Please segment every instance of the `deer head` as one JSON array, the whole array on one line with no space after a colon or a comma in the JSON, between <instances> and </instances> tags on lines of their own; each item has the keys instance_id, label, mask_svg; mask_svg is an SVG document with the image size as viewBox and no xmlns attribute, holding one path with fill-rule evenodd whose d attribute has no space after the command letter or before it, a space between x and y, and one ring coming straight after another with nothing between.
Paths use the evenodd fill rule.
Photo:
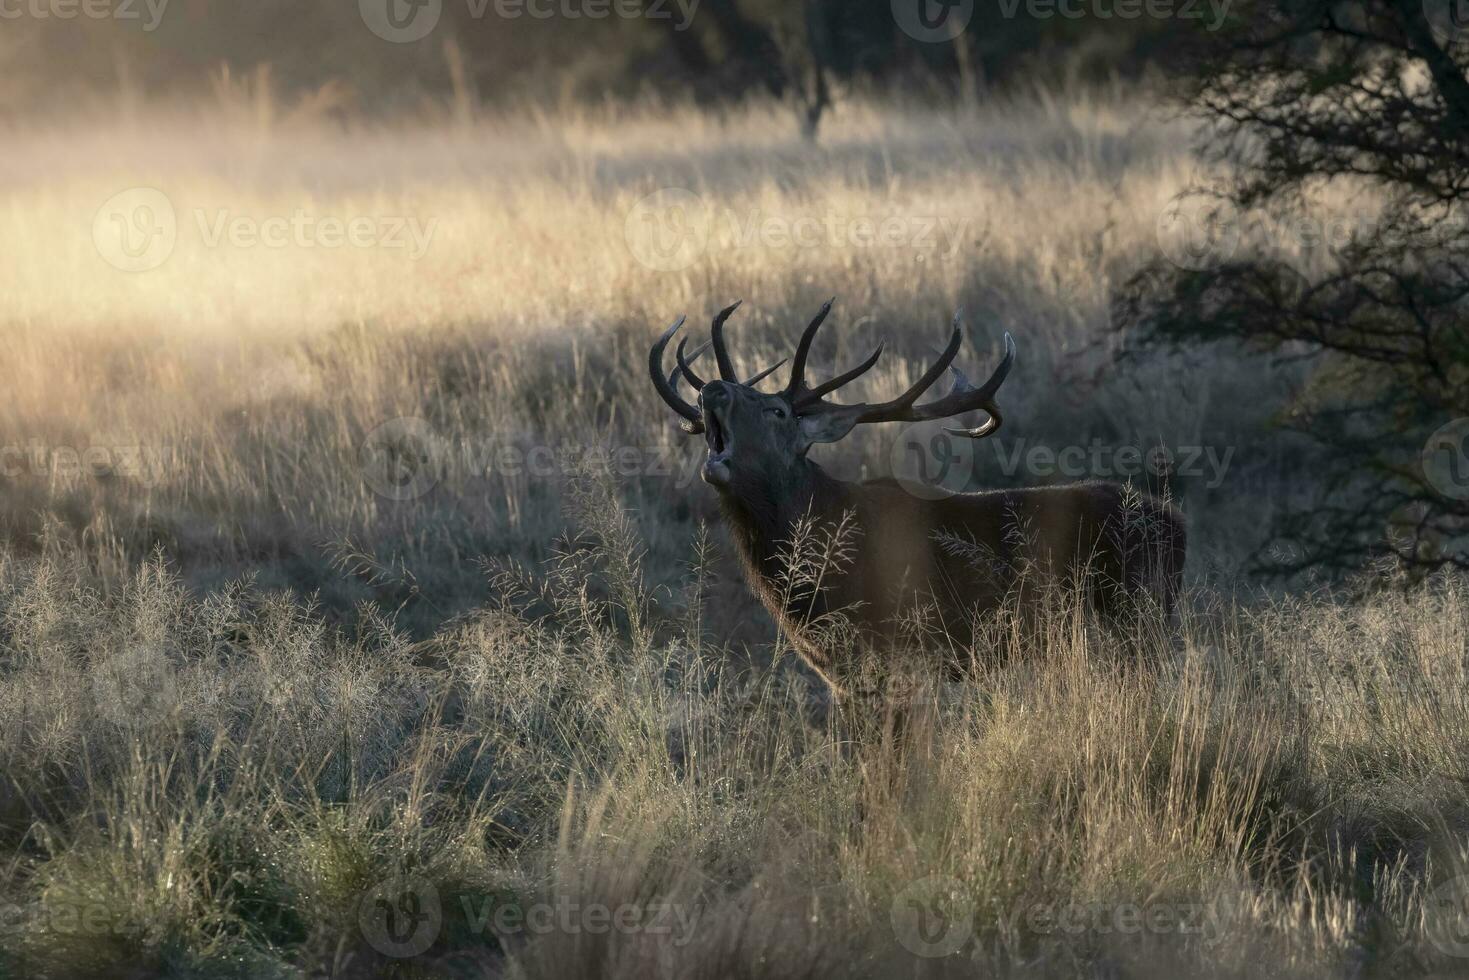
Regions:
<instances>
[{"instance_id":1,"label":"deer head","mask_svg":"<svg viewBox=\"0 0 1469 980\"><path fill-rule=\"evenodd\" d=\"M950 418L974 410L984 410L989 418L978 428L946 428L955 435L977 439L994 434L1003 422L994 398L1014 363L1014 340L1005 333L1006 356L987 382L976 387L953 364L962 343L961 317L956 314L951 340L935 362L911 388L896 399L878 404L836 404L825 397L871 370L883 354L882 344L859 366L817 386L807 385L805 371L812 342L832 309L829 301L805 330L795 352L788 384L778 393L761 392L756 386L786 362L784 361L741 383L724 340L724 326L740 303L721 311L713 321L710 342L689 355L686 338L676 346L674 367L668 374L664 363L667 346L685 323L685 317L674 323L652 347L648 364L653 384L667 404L684 419L684 431L707 436L708 452L702 475L706 482L727 493L782 484L782 478L798 473L812 444L838 442L858 424L897 421L926 421ZM706 381L690 365L712 345L720 378ZM923 404L916 403L948 369L956 378L949 394ZM691 404L678 393L681 380L697 391L697 405Z\"/></svg>"}]
</instances>

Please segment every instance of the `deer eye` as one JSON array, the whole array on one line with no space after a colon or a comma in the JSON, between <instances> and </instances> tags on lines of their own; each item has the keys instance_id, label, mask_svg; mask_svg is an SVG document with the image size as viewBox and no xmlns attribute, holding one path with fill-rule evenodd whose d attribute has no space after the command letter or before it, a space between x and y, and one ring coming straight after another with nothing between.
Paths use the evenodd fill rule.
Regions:
<instances>
[{"instance_id":1,"label":"deer eye","mask_svg":"<svg viewBox=\"0 0 1469 980\"><path fill-rule=\"evenodd\" d=\"M786 410L778 406L773 406L765 408L766 415L772 415L777 419L784 420L787 416Z\"/></svg>"}]
</instances>

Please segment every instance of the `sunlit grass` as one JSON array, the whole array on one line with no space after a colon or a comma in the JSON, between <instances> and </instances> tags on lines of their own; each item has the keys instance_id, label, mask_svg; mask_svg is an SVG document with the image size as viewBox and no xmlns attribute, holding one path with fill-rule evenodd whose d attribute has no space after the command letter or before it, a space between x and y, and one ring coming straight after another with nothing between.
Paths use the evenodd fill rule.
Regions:
<instances>
[{"instance_id":1,"label":"sunlit grass","mask_svg":"<svg viewBox=\"0 0 1469 980\"><path fill-rule=\"evenodd\" d=\"M715 115L618 109L395 129L206 112L7 134L2 320L7 342L0 459L0 837L0 976L173 975L869 976L1118 971L1162 975L1332 975L1357 964L1452 969L1463 925L1466 596L1454 582L1345 607L1324 597L1250 602L1223 591L1305 463L1265 425L1297 370L1236 355L1121 357L1108 312L1115 284L1159 250L1158 213L1198 174L1184 126L1158 119L1142 96L1114 93L1013 101L964 112L845 103L812 147L773 106ZM741 584L695 461L644 377L648 343L668 321L748 299L730 330L742 365L779 360L815 309L834 293L839 304L814 366L821 372L893 341L862 395L904 387L962 305L975 374L995 359L1005 330L1021 347L1001 437L978 448L972 484L1026 484L1061 478L1002 465L1027 447L1193 445L1231 453L1224 483L1182 478L1172 488L1190 516L1190 611L1129 647L1064 607L1036 633L1001 619L979 633L974 680L944 686L918 669L908 738L893 740L881 712L826 706ZM163 191L179 222L176 246L155 269L119 271L92 235L99 207L135 186ZM315 237L327 221L416 226L423 248L249 242L251 233L300 214ZM435 463L421 492L394 500L364 456L387 432L414 432ZM653 249L640 206L670 188L701 212L710 234L689 254ZM840 476L887 475L895 433L874 431L822 456ZM632 451L617 480L587 480L588 450ZM210 244L214 230L238 218L242 237ZM605 909L622 927L586 928Z\"/></svg>"}]
</instances>

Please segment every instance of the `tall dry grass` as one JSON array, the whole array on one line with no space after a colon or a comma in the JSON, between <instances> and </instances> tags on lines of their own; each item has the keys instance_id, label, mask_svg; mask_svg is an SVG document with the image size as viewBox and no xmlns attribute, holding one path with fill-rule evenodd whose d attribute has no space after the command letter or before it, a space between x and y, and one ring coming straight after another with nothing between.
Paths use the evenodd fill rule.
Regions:
<instances>
[{"instance_id":1,"label":"tall dry grass","mask_svg":"<svg viewBox=\"0 0 1469 980\"><path fill-rule=\"evenodd\" d=\"M655 595L629 552L623 504L607 479L584 492L576 566L520 571L525 584L436 638L432 664L387 621L366 614L352 634L326 628L314 611L245 582L194 598L162 560L145 565L104 598L76 551L6 564L0 586L2 832L12 856L0 881L2 969L16 976L852 976L933 975L1336 976L1346 972L1454 971L1463 961L1467 794L1459 763L1469 746L1466 597L1456 581L1355 606L1286 600L1251 610L1197 600L1177 630L1140 650L1062 607L1039 633L996 622L972 652L984 667L974 681L954 686L920 674L908 680L906 738L871 738L870 700L831 710L789 673L740 669L717 639L667 621L649 633L627 611L700 606L701 569L690 570L679 598Z\"/></svg>"},{"instance_id":2,"label":"tall dry grass","mask_svg":"<svg viewBox=\"0 0 1469 980\"><path fill-rule=\"evenodd\" d=\"M0 976L802 976L1159 974L1320 976L1361 969L1453 971L1465 924L1465 596L1456 582L1347 607L1323 597L1250 603L1200 591L1181 625L1126 649L1064 607L1034 636L997 620L972 652L985 672L959 687L917 676L910 738L884 740L869 717L819 704L737 579L693 463L641 372L656 329L744 295L736 352L749 365L778 358L823 299L841 297L819 368L850 360L887 335L893 352L867 392L904 385L962 304L978 370L1009 329L1022 348L997 446L1196 445L1235 452L1220 484L1181 478L1172 488L1192 518L1191 579L1225 586L1278 504L1308 484L1310 460L1264 426L1296 371L1223 353L1122 359L1106 313L1113 284L1157 249L1157 213L1197 173L1184 126L1158 119L1144 98L1118 92L1026 100L958 112L846 104L810 147L777 109L754 107L722 117L623 109L391 131L233 108L9 133L0 203L10 260L0 268L6 353L0 534ZM218 217L263 219L417 219L427 251L208 243ZM157 269L125 274L105 262L91 231L103 201L138 185L163 191L178 216L178 245ZM709 245L682 269L659 271L632 219L650 192L690 192L717 217ZM805 219L824 227L894 219L911 237L883 247L841 236L795 245L777 232ZM895 435L871 431L824 457L842 475L887 474ZM1046 481L982 446L973 484ZM587 450L633 451L618 480L586 477ZM429 457L430 469L381 470L364 448ZM912 241L925 221L955 229L939 248Z\"/></svg>"}]
</instances>

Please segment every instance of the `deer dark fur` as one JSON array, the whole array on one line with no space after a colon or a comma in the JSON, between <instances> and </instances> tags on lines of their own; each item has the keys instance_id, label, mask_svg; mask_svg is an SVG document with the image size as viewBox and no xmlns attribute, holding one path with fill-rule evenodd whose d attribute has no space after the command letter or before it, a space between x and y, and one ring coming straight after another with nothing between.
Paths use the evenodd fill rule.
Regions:
<instances>
[{"instance_id":1,"label":"deer dark fur","mask_svg":"<svg viewBox=\"0 0 1469 980\"><path fill-rule=\"evenodd\" d=\"M1186 539L1183 518L1173 506L1114 483L1094 482L1065 486L952 494L936 500L910 493L893 479L854 483L834 479L806 457L812 444L838 441L860 422L933 420L983 409L990 419L976 429L949 429L958 437L984 438L1003 423L994 397L1014 361L1014 345L1007 334L1007 357L986 385L975 387L960 372L950 395L920 405L916 402L953 363L962 337L957 321L948 349L908 393L882 405L835 405L822 397L876 364L882 348L857 369L815 388L805 385L804 368L811 341L830 309L829 303L804 334L785 391L765 393L755 387L770 371L740 384L723 344L722 327L734 306L716 318L712 337L722 379L705 381L694 373L680 343L673 376L663 376L663 350L683 321L673 326L653 349L650 366L656 388L686 420L685 430L704 433L710 447L702 478L715 489L752 589L810 665L839 689L850 642L832 641L828 613L840 612L868 646L894 642L900 625L922 609L952 651L949 666L958 673L966 662L974 618L1011 600L1023 607L1052 583L1076 584L1099 614L1111 620L1128 620L1145 604L1170 613L1180 590ZM852 533L848 558L830 565L819 589L792 589L788 568L792 541L802 523L830 532L846 518ZM680 376L699 391L697 408L676 394Z\"/></svg>"}]
</instances>

